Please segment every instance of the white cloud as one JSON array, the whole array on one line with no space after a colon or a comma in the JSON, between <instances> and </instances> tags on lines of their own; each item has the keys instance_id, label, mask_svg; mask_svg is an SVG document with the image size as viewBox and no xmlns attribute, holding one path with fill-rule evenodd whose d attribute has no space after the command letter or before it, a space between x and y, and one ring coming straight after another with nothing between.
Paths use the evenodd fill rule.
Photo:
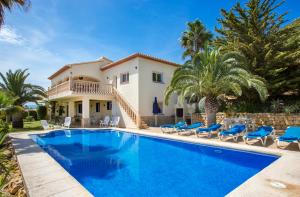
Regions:
<instances>
[{"instance_id":1,"label":"white cloud","mask_svg":"<svg viewBox=\"0 0 300 197\"><path fill-rule=\"evenodd\" d=\"M4 42L17 45L20 45L24 43L24 38L20 35L17 34L14 28L13 28L9 26L3 26L2 28L1 26L0 33L0 42Z\"/></svg>"}]
</instances>

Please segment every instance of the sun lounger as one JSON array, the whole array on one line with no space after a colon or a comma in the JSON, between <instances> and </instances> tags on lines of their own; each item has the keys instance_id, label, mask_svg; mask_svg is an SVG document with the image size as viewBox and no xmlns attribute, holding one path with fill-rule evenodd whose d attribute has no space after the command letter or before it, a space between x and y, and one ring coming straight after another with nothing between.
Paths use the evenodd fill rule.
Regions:
<instances>
[{"instance_id":1,"label":"sun lounger","mask_svg":"<svg viewBox=\"0 0 300 197\"><path fill-rule=\"evenodd\" d=\"M190 134L189 135L196 132L196 128L197 129L202 126L205 125L201 122L194 122L196 123L192 123L192 124L187 126L187 125L179 127L175 130L177 130L179 135L186 135Z\"/></svg>"},{"instance_id":2,"label":"sun lounger","mask_svg":"<svg viewBox=\"0 0 300 197\"><path fill-rule=\"evenodd\" d=\"M212 134L212 132L215 132L219 130L222 126L221 124L213 124L208 127L206 128L200 128L196 129L196 134L198 138L199 136L199 134L208 134L209 139L210 138Z\"/></svg>"},{"instance_id":3,"label":"sun lounger","mask_svg":"<svg viewBox=\"0 0 300 197\"><path fill-rule=\"evenodd\" d=\"M174 124L165 124L160 126L161 131L164 133L171 133L176 132L177 127L178 128L186 125L186 122L184 121L179 121L178 123Z\"/></svg>"},{"instance_id":4,"label":"sun lounger","mask_svg":"<svg viewBox=\"0 0 300 197\"><path fill-rule=\"evenodd\" d=\"M65 120L63 124L62 125L63 128L70 128L71 122L71 117L65 117Z\"/></svg>"},{"instance_id":5,"label":"sun lounger","mask_svg":"<svg viewBox=\"0 0 300 197\"><path fill-rule=\"evenodd\" d=\"M120 116L114 116L112 119L111 123L110 124L111 127L118 127L120 119Z\"/></svg>"},{"instance_id":6,"label":"sun lounger","mask_svg":"<svg viewBox=\"0 0 300 197\"><path fill-rule=\"evenodd\" d=\"M280 142L294 143L298 143L299 149L300 151L300 129L299 125L298 127L295 126L291 126L286 129L284 134L283 135L278 137L277 140L277 147L280 147Z\"/></svg>"},{"instance_id":7,"label":"sun lounger","mask_svg":"<svg viewBox=\"0 0 300 197\"><path fill-rule=\"evenodd\" d=\"M242 135L244 132L246 128L247 127L243 124L239 124L234 126L228 130L224 130L220 132L219 133L218 135L220 140L223 140L225 136L226 137L232 137L235 142L237 142L239 136L243 136Z\"/></svg>"},{"instance_id":8,"label":"sun lounger","mask_svg":"<svg viewBox=\"0 0 300 197\"><path fill-rule=\"evenodd\" d=\"M258 128L255 131L251 132L248 133L243 136L244 141L247 145L249 139L256 139L260 140L263 146L265 147L268 136L270 136L274 139L273 140L275 139L275 131L273 127L271 126L262 126Z\"/></svg>"},{"instance_id":9,"label":"sun lounger","mask_svg":"<svg viewBox=\"0 0 300 197\"><path fill-rule=\"evenodd\" d=\"M40 121L42 126L44 130L46 130L50 129L50 127L47 121L48 120L42 120Z\"/></svg>"}]
</instances>

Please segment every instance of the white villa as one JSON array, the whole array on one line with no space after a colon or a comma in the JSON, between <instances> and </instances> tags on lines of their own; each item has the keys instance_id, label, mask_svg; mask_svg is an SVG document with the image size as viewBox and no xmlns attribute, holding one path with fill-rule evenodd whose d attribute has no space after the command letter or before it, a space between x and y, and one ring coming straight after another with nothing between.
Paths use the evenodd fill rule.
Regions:
<instances>
[{"instance_id":1,"label":"white villa","mask_svg":"<svg viewBox=\"0 0 300 197\"><path fill-rule=\"evenodd\" d=\"M52 104L50 111L51 118L68 116L72 117L72 123L81 125L82 127L97 126L98 122L106 115L121 117L120 123L120 127L133 128L145 128L149 125L154 125L154 116L152 112L154 98L157 97L161 112L157 117L158 124L167 123L173 123L177 104L177 96L173 95L167 107L163 102L164 96L164 92L169 83L176 68L181 65L172 62L142 54L137 53L114 62L105 57L101 57L99 60L87 62L76 63L65 65L48 78L51 82L51 86L48 91L48 97ZM181 114L185 111L182 107L182 111L178 113Z\"/></svg>"}]
</instances>

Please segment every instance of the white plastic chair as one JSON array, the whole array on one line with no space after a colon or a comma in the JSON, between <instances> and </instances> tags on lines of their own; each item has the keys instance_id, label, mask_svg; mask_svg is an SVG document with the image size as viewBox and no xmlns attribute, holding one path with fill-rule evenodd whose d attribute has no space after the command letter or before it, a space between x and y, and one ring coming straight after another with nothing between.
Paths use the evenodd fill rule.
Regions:
<instances>
[{"instance_id":1,"label":"white plastic chair","mask_svg":"<svg viewBox=\"0 0 300 197\"><path fill-rule=\"evenodd\" d=\"M109 116L105 116L103 120L100 120L100 127L108 127L109 126L110 118Z\"/></svg>"},{"instance_id":2,"label":"white plastic chair","mask_svg":"<svg viewBox=\"0 0 300 197\"><path fill-rule=\"evenodd\" d=\"M70 128L71 122L71 117L65 117L65 120L63 125L61 126L63 127Z\"/></svg>"},{"instance_id":3,"label":"white plastic chair","mask_svg":"<svg viewBox=\"0 0 300 197\"><path fill-rule=\"evenodd\" d=\"M48 130L50 127L47 121L48 120L42 120L40 121L42 126L44 130Z\"/></svg>"},{"instance_id":4,"label":"white plastic chair","mask_svg":"<svg viewBox=\"0 0 300 197\"><path fill-rule=\"evenodd\" d=\"M120 117L118 116L114 116L116 117L113 117L111 122L110 125L112 127L118 127L120 119Z\"/></svg>"}]
</instances>

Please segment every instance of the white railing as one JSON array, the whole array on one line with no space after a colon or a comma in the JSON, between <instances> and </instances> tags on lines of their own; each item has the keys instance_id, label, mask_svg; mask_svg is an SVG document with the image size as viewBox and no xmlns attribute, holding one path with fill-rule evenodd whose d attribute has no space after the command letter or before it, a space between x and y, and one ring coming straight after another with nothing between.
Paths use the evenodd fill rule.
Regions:
<instances>
[{"instance_id":1,"label":"white railing","mask_svg":"<svg viewBox=\"0 0 300 197\"><path fill-rule=\"evenodd\" d=\"M111 95L113 94L112 89L112 85L110 84L105 84L98 82L80 81L76 81L70 80L72 81L67 81L60 84L49 89L48 92L48 96L55 96L61 93L68 91L72 91L72 93L81 94L88 94L107 95Z\"/></svg>"},{"instance_id":2,"label":"white railing","mask_svg":"<svg viewBox=\"0 0 300 197\"><path fill-rule=\"evenodd\" d=\"M48 93L47 91L48 96L54 96L60 93L65 92L70 90L70 85L69 81L65 81L67 82L64 82L60 84L48 89Z\"/></svg>"},{"instance_id":3,"label":"white railing","mask_svg":"<svg viewBox=\"0 0 300 197\"><path fill-rule=\"evenodd\" d=\"M71 90L76 93L81 94L93 94L108 95L112 95L112 85L110 84L105 84L98 82L79 81L78 81L73 81L71 84Z\"/></svg>"}]
</instances>

